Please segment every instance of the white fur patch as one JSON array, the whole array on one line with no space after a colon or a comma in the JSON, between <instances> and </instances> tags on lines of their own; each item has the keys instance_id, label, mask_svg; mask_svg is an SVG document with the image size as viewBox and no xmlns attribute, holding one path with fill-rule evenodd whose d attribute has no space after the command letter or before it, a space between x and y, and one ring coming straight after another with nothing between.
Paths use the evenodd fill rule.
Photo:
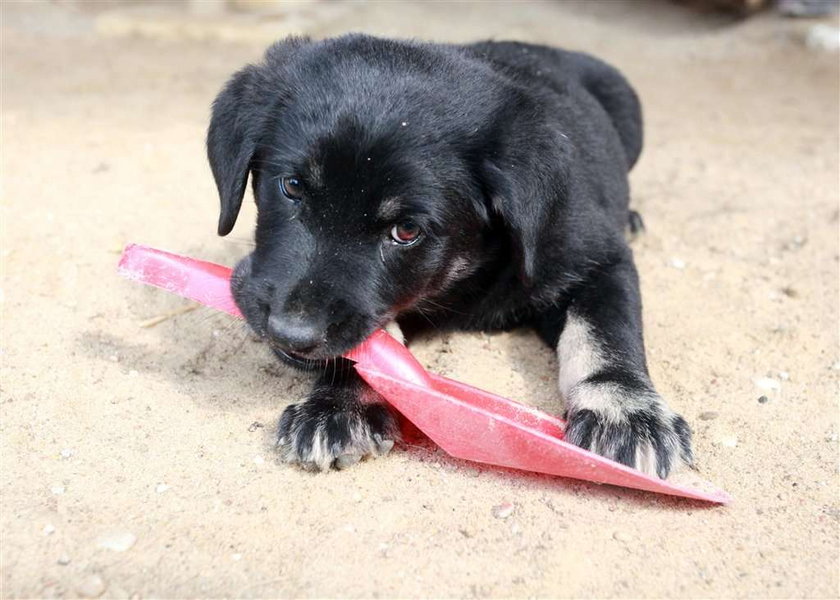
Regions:
<instances>
[{"instance_id":1,"label":"white fur patch","mask_svg":"<svg viewBox=\"0 0 840 600\"><path fill-rule=\"evenodd\" d=\"M636 451L636 455L635 460L636 464L636 468L646 473L653 475L657 475L657 458L654 449L650 443L646 441L638 444Z\"/></svg>"},{"instance_id":2,"label":"white fur patch","mask_svg":"<svg viewBox=\"0 0 840 600\"><path fill-rule=\"evenodd\" d=\"M625 420L625 407L627 399L617 385L605 383L595 384L579 383L565 396L568 409L573 406L575 410L590 410L602 416L611 422L618 423Z\"/></svg>"},{"instance_id":3,"label":"white fur patch","mask_svg":"<svg viewBox=\"0 0 840 600\"><path fill-rule=\"evenodd\" d=\"M631 394L615 383L586 383L586 379L596 374L608 364L597 341L592 334L589 324L581 317L569 311L565 326L558 342L557 350L559 366L559 388L567 407L577 410L591 410L614 422L624 421L627 412L648 407L655 399L649 394Z\"/></svg>"},{"instance_id":4,"label":"white fur patch","mask_svg":"<svg viewBox=\"0 0 840 600\"><path fill-rule=\"evenodd\" d=\"M573 388L588 377L596 373L605 363L596 341L591 334L590 328L586 321L570 311L557 345L557 353L559 365L559 389L565 400L569 403Z\"/></svg>"}]
</instances>

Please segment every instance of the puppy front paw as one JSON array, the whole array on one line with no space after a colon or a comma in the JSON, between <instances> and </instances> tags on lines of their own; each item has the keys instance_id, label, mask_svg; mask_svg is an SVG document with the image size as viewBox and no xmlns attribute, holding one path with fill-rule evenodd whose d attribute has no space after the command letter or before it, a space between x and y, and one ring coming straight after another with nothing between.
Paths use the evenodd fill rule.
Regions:
<instances>
[{"instance_id":1,"label":"puppy front paw","mask_svg":"<svg viewBox=\"0 0 840 600\"><path fill-rule=\"evenodd\" d=\"M301 403L288 406L280 418L277 445L284 462L297 464L308 471L324 471L331 468L341 469L346 468L369 456L380 456L388 454L399 437L399 429L392 413L382 404L354 404L348 407L318 396Z\"/></svg>"},{"instance_id":2,"label":"puppy front paw","mask_svg":"<svg viewBox=\"0 0 840 600\"><path fill-rule=\"evenodd\" d=\"M691 466L693 459L691 445L691 430L684 419L670 410L658 397L654 395L647 403L638 402L631 408L625 409L616 404L607 409L583 408L569 412L565 436L567 441L610 459L664 479L680 462Z\"/></svg>"}]
</instances>

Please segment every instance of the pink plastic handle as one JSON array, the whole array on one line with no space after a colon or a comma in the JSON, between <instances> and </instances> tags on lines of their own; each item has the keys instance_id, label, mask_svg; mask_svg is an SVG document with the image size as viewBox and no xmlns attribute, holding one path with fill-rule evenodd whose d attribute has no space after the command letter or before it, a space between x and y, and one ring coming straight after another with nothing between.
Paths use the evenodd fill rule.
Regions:
<instances>
[{"instance_id":1,"label":"pink plastic handle","mask_svg":"<svg viewBox=\"0 0 840 600\"><path fill-rule=\"evenodd\" d=\"M217 264L191 258L136 244L128 244L124 250L118 265L118 273L127 279L151 285L241 318L242 316L231 295L230 284L232 269Z\"/></svg>"},{"instance_id":2,"label":"pink plastic handle","mask_svg":"<svg viewBox=\"0 0 840 600\"><path fill-rule=\"evenodd\" d=\"M704 490L675 485L564 442L564 422L533 408L427 372L406 348L383 330L377 330L359 346L344 356L356 362L356 369L366 382L451 456L489 464L639 489L722 504L732 500L726 493L703 482ZM230 268L137 245L128 245L119 264L119 272L129 279L158 287L241 318L230 292Z\"/></svg>"}]
</instances>

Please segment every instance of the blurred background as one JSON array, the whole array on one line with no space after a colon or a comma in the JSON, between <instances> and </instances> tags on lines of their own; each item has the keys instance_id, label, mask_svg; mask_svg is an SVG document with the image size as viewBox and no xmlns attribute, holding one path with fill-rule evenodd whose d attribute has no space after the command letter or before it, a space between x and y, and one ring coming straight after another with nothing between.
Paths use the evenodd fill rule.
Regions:
<instances>
[{"instance_id":1,"label":"blurred background","mask_svg":"<svg viewBox=\"0 0 840 600\"><path fill-rule=\"evenodd\" d=\"M49 3L29 2L8 2L7 24L58 34L91 30L106 36L139 36L161 39L217 40L250 43L269 43L286 34L330 35L349 30L375 31L384 35L417 35L424 30L423 16L427 24L446 13L452 16L434 24L436 37L451 39L459 33L466 38L475 33L518 36L523 33L517 28L534 26L529 17L550 9L539 4L556 4L573 13L594 18L653 26L656 21L660 32L673 28L672 32L728 26L762 13L773 13L793 19L807 19L811 22L791 29L811 36L810 44L830 48L836 46L837 40L829 36L827 27L835 23L830 19L840 8L840 0L561 0L554 2L413 2L409 1L357 2L341 0L55 0ZM495 29L481 14L500 9ZM824 27L813 27L822 18ZM518 13L519 18L508 19Z\"/></svg>"}]
</instances>

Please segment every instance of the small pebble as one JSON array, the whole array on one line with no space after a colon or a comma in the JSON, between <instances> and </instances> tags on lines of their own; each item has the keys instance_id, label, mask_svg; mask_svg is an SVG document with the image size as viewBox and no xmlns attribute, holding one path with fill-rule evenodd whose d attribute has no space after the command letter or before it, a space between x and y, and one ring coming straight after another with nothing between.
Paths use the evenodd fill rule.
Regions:
<instances>
[{"instance_id":1,"label":"small pebble","mask_svg":"<svg viewBox=\"0 0 840 600\"><path fill-rule=\"evenodd\" d=\"M135 535L127 531L121 531L115 530L104 534L97 539L97 546L102 548L119 552L123 552L128 550L135 545L137 539Z\"/></svg>"},{"instance_id":2,"label":"small pebble","mask_svg":"<svg viewBox=\"0 0 840 600\"><path fill-rule=\"evenodd\" d=\"M758 398L758 402L761 404L764 404L769 402L769 398L767 396L763 395Z\"/></svg>"},{"instance_id":3,"label":"small pebble","mask_svg":"<svg viewBox=\"0 0 840 600\"><path fill-rule=\"evenodd\" d=\"M830 442L837 442L839 438L837 433L833 433L825 437L825 441Z\"/></svg>"},{"instance_id":4,"label":"small pebble","mask_svg":"<svg viewBox=\"0 0 840 600\"><path fill-rule=\"evenodd\" d=\"M66 448L61 450L60 454L62 458L67 459L71 458L72 457L74 453L72 449Z\"/></svg>"},{"instance_id":5,"label":"small pebble","mask_svg":"<svg viewBox=\"0 0 840 600\"><path fill-rule=\"evenodd\" d=\"M171 487L164 483L159 483L155 488L156 493L163 493L170 489L170 488Z\"/></svg>"},{"instance_id":6,"label":"small pebble","mask_svg":"<svg viewBox=\"0 0 840 600\"><path fill-rule=\"evenodd\" d=\"M676 257L672 257L669 261L668 265L674 268L681 270L686 267L686 262L681 259Z\"/></svg>"},{"instance_id":7,"label":"small pebble","mask_svg":"<svg viewBox=\"0 0 840 600\"><path fill-rule=\"evenodd\" d=\"M265 461L263 457L258 455L253 458L253 460L254 464L258 465L262 465Z\"/></svg>"},{"instance_id":8,"label":"small pebble","mask_svg":"<svg viewBox=\"0 0 840 600\"><path fill-rule=\"evenodd\" d=\"M633 538L625 532L621 531L614 532L612 537L617 541L621 542L626 543L630 542Z\"/></svg>"},{"instance_id":9,"label":"small pebble","mask_svg":"<svg viewBox=\"0 0 840 600\"><path fill-rule=\"evenodd\" d=\"M725 436L721 438L718 442L718 444L724 447L733 448L737 447L738 443L738 440L736 436L732 435L733 436Z\"/></svg>"},{"instance_id":10,"label":"small pebble","mask_svg":"<svg viewBox=\"0 0 840 600\"><path fill-rule=\"evenodd\" d=\"M248 427L248 432L254 432L258 429L264 427L262 423L255 421Z\"/></svg>"},{"instance_id":11,"label":"small pebble","mask_svg":"<svg viewBox=\"0 0 840 600\"><path fill-rule=\"evenodd\" d=\"M775 379L767 377L760 377L753 380L756 386L764 390L771 390L778 391L781 387L780 382Z\"/></svg>"},{"instance_id":12,"label":"small pebble","mask_svg":"<svg viewBox=\"0 0 840 600\"><path fill-rule=\"evenodd\" d=\"M231 555L231 559L235 561L239 561L242 559L243 555L240 553L235 553Z\"/></svg>"},{"instance_id":13,"label":"small pebble","mask_svg":"<svg viewBox=\"0 0 840 600\"><path fill-rule=\"evenodd\" d=\"M57 564L63 566L70 564L71 560L71 559L68 555L64 554L61 554L57 560Z\"/></svg>"},{"instance_id":14,"label":"small pebble","mask_svg":"<svg viewBox=\"0 0 840 600\"><path fill-rule=\"evenodd\" d=\"M46 524L42 531L44 535L49 535L53 534L56 530L56 528L51 524Z\"/></svg>"},{"instance_id":15,"label":"small pebble","mask_svg":"<svg viewBox=\"0 0 840 600\"><path fill-rule=\"evenodd\" d=\"M492 514L495 518L502 519L506 519L512 515L514 511L514 505L508 502L492 507Z\"/></svg>"},{"instance_id":16,"label":"small pebble","mask_svg":"<svg viewBox=\"0 0 840 600\"><path fill-rule=\"evenodd\" d=\"M784 371L779 371L778 374L780 379L784 381L788 381L790 379L790 375L788 372Z\"/></svg>"},{"instance_id":17,"label":"small pebble","mask_svg":"<svg viewBox=\"0 0 840 600\"><path fill-rule=\"evenodd\" d=\"M112 362L119 362L119 358L118 355L114 354L109 356L109 360Z\"/></svg>"},{"instance_id":18,"label":"small pebble","mask_svg":"<svg viewBox=\"0 0 840 600\"><path fill-rule=\"evenodd\" d=\"M65 490L64 486L58 485L50 487L50 491L55 495L59 495L64 494Z\"/></svg>"},{"instance_id":19,"label":"small pebble","mask_svg":"<svg viewBox=\"0 0 840 600\"><path fill-rule=\"evenodd\" d=\"M713 411L706 411L699 414L699 419L706 421L717 419L720 413Z\"/></svg>"},{"instance_id":20,"label":"small pebble","mask_svg":"<svg viewBox=\"0 0 840 600\"><path fill-rule=\"evenodd\" d=\"M106 588L106 586L102 578L98 575L90 575L81 581L76 588L76 592L81 596L87 598L97 598L103 594Z\"/></svg>"}]
</instances>

